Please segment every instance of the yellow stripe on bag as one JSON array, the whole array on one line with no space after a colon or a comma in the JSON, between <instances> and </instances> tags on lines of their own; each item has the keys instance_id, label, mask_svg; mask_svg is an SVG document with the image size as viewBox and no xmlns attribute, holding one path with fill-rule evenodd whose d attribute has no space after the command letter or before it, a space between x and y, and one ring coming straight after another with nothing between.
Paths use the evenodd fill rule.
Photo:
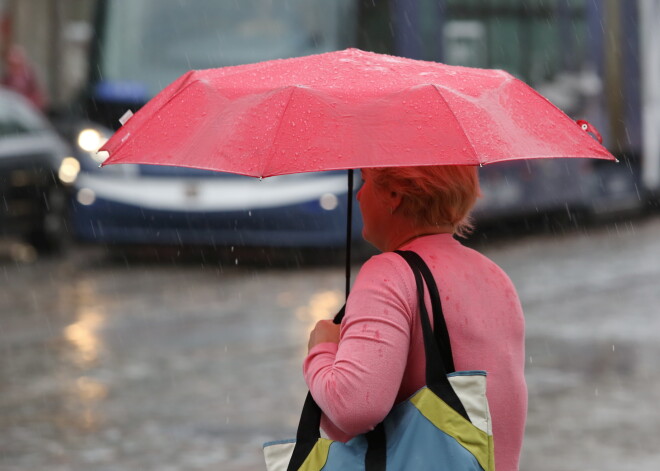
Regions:
<instances>
[{"instance_id":1,"label":"yellow stripe on bag","mask_svg":"<svg viewBox=\"0 0 660 471\"><path fill-rule=\"evenodd\" d=\"M327 461L329 453L329 449L333 441L325 438L319 438L318 440L299 469L299 471L303 470L306 471L320 471L325 465Z\"/></svg>"},{"instance_id":2,"label":"yellow stripe on bag","mask_svg":"<svg viewBox=\"0 0 660 471\"><path fill-rule=\"evenodd\" d=\"M440 430L456 439L462 446L472 453L485 471L495 471L494 465L493 446L492 436L481 430L473 425L438 397L428 388L424 388L409 400L420 412Z\"/></svg>"}]
</instances>

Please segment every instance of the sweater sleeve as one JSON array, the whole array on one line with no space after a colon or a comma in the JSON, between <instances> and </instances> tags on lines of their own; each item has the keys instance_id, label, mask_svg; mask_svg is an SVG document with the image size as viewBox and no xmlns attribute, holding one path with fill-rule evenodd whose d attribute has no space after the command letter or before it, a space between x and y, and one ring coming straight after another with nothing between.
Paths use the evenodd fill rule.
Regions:
<instances>
[{"instance_id":1,"label":"sweater sleeve","mask_svg":"<svg viewBox=\"0 0 660 471\"><path fill-rule=\"evenodd\" d=\"M412 316L407 301L409 288L401 276L401 268L395 263L393 254L381 254L367 261L360 271L348 299L338 345L320 343L310 351L303 365L304 377L313 397L324 413L324 429L332 439L345 439L369 431L384 419L394 405L406 366L410 342Z\"/></svg>"}]
</instances>

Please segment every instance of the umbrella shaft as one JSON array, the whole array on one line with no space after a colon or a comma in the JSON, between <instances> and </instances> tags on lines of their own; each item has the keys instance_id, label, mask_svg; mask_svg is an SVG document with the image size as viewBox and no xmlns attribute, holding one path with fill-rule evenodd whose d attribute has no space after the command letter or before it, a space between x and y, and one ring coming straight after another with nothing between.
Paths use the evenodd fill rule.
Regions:
<instances>
[{"instance_id":1,"label":"umbrella shaft","mask_svg":"<svg viewBox=\"0 0 660 471\"><path fill-rule=\"evenodd\" d=\"M346 249L346 283L345 288L346 298L347 300L350 290L350 273L351 257L352 235L352 208L353 204L352 200L353 192L354 170L349 168L347 172L348 178L347 207L347 226Z\"/></svg>"}]
</instances>

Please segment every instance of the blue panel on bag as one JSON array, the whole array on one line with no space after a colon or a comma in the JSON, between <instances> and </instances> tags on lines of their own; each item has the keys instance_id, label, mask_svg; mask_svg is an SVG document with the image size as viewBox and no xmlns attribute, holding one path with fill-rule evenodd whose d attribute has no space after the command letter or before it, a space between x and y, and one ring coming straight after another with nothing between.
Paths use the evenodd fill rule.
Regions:
<instances>
[{"instance_id":1,"label":"blue panel on bag","mask_svg":"<svg viewBox=\"0 0 660 471\"><path fill-rule=\"evenodd\" d=\"M387 469L399 470L431 471L438 469L438 465L442 464L444 469L455 471L483 471L476 458L453 438L437 428L427 419L410 402L404 402L393 409L385 421L385 427L387 439ZM322 471L362 471L367 445L365 435L360 435L347 443L333 442L330 448L329 457Z\"/></svg>"},{"instance_id":2,"label":"blue panel on bag","mask_svg":"<svg viewBox=\"0 0 660 471\"><path fill-rule=\"evenodd\" d=\"M330 447L328 460L322 470L327 471L364 471L364 459L367 448L367 442L364 434L354 438L345 444L341 442L333 442Z\"/></svg>"},{"instance_id":3,"label":"blue panel on bag","mask_svg":"<svg viewBox=\"0 0 660 471\"><path fill-rule=\"evenodd\" d=\"M385 424L387 438L388 462L388 468L395 469L413 469L419 471L434 470L438 469L438 464L442 463L447 470L458 471L483 471L474 455L461 445L452 437L437 428L427 419L408 401L393 410Z\"/></svg>"}]
</instances>

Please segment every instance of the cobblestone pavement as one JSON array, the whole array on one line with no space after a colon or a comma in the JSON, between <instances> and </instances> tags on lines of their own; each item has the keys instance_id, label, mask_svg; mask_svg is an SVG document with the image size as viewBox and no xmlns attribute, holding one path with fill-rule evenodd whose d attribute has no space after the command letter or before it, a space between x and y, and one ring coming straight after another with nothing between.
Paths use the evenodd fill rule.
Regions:
<instances>
[{"instance_id":1,"label":"cobblestone pavement","mask_svg":"<svg viewBox=\"0 0 660 471\"><path fill-rule=\"evenodd\" d=\"M175 256L155 260L113 258L96 248L75 248L69 257L21 262L7 255L15 249L0 246L0 365L0 469L8 471L264 470L260 447L264 441L293 436L305 390L300 369L308 332L317 319L330 317L343 301L342 265L269 268L201 259L180 264ZM533 235L489 241L483 237L476 246L508 271L520 293L527 319L527 378L531 395L522 469L531 471L659 469L660 391L658 358L660 351L660 221L659 217L555 235Z\"/></svg>"}]
</instances>

